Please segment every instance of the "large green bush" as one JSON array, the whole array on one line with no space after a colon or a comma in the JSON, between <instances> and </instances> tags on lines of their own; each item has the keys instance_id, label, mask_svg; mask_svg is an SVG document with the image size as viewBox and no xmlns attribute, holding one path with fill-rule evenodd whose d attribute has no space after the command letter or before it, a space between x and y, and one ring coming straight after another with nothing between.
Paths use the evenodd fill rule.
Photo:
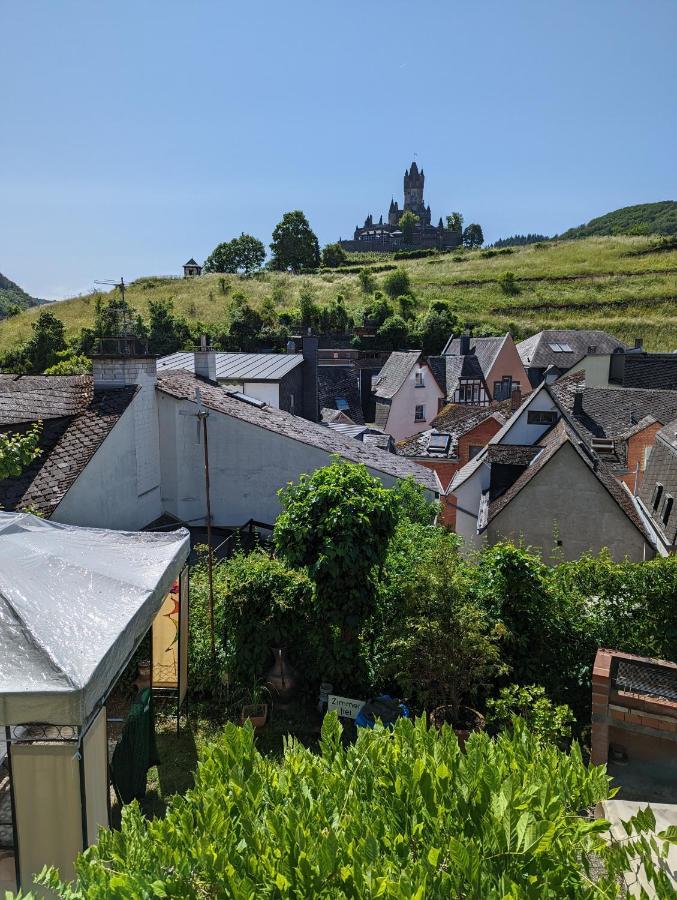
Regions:
<instances>
[{"instance_id":1,"label":"large green bush","mask_svg":"<svg viewBox=\"0 0 677 900\"><path fill-rule=\"evenodd\" d=\"M217 672L213 673L209 635L207 564L204 553L193 568L191 580L191 615L190 648L191 687L200 694L212 694L226 672L247 690L265 675L273 661L271 647L288 647L291 659L308 675L315 676L317 671L317 642L314 638L313 585L302 571L292 570L260 548L249 554L239 552L214 567L215 618L217 634Z\"/></svg>"},{"instance_id":2,"label":"large green bush","mask_svg":"<svg viewBox=\"0 0 677 900\"><path fill-rule=\"evenodd\" d=\"M74 887L59 885L56 873L42 877L65 900L111 898L312 898L501 898L612 898L622 895L621 877L634 847L609 846L604 839L609 823L582 818L581 812L609 796L609 781L602 767L586 769L576 745L568 755L522 731L493 740L483 734L472 735L462 754L452 730L429 731L423 721L400 720L392 732L381 727L361 731L355 743L344 747L338 721L333 713L326 718L317 755L290 739L280 763L258 753L252 729L228 725L220 738L203 751L193 789L172 800L165 818L146 821L136 803L124 809L121 831L102 831L98 843L78 858ZM652 874L657 898L673 897L665 875ZM593 854L607 867L594 882L589 863ZM644 837L639 853L648 860L651 847ZM635 823L651 826L650 812Z\"/></svg>"}]
</instances>

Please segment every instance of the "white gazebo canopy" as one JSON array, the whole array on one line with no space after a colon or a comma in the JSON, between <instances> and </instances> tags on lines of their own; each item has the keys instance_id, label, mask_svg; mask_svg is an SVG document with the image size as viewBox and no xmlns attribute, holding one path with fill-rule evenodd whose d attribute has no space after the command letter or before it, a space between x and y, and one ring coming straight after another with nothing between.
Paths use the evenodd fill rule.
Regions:
<instances>
[{"instance_id":1,"label":"white gazebo canopy","mask_svg":"<svg viewBox=\"0 0 677 900\"><path fill-rule=\"evenodd\" d=\"M189 535L184 528L167 534L122 532L63 525L23 513L0 513L0 726L33 723L84 726L103 700L151 625L165 597L189 556Z\"/></svg>"}]
</instances>

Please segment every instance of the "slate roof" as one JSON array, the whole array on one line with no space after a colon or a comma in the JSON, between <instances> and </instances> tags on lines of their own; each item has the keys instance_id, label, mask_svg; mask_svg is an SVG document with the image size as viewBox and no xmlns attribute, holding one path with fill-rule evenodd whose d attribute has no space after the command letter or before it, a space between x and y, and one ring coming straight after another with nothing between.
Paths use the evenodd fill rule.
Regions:
<instances>
[{"instance_id":1,"label":"slate roof","mask_svg":"<svg viewBox=\"0 0 677 900\"><path fill-rule=\"evenodd\" d=\"M377 399L392 399L398 392L421 357L421 352L417 350L409 351L395 351L391 353L374 383L374 394Z\"/></svg>"},{"instance_id":2,"label":"slate roof","mask_svg":"<svg viewBox=\"0 0 677 900\"><path fill-rule=\"evenodd\" d=\"M607 438L616 442L615 452L607 457L612 464L624 468L627 464L627 433L648 416L663 424L677 417L677 390L651 390L628 388L585 387L585 372L577 372L566 375L547 388L566 414L587 445L591 448L593 438ZM582 414L574 413L574 397L578 390L582 391Z\"/></svg>"},{"instance_id":3,"label":"slate roof","mask_svg":"<svg viewBox=\"0 0 677 900\"><path fill-rule=\"evenodd\" d=\"M484 382L485 389L486 385L483 371L478 357L471 353L463 356L445 355L428 358L428 363L438 384L448 400L453 397L461 379L478 379Z\"/></svg>"},{"instance_id":4,"label":"slate roof","mask_svg":"<svg viewBox=\"0 0 677 900\"><path fill-rule=\"evenodd\" d=\"M17 478L0 480L0 505L8 509L31 506L47 517L51 515L103 442L131 402L137 390L135 386L115 390L93 391L91 376L8 376L0 379L0 430L12 433L21 432L39 419L43 422L40 443L41 455Z\"/></svg>"},{"instance_id":5,"label":"slate roof","mask_svg":"<svg viewBox=\"0 0 677 900\"><path fill-rule=\"evenodd\" d=\"M391 404L391 399L378 398L375 402L374 425L381 430L386 430Z\"/></svg>"},{"instance_id":6,"label":"slate roof","mask_svg":"<svg viewBox=\"0 0 677 900\"><path fill-rule=\"evenodd\" d=\"M568 442L573 448L584 463L613 498L625 514L642 534L646 538L653 543L652 539L639 514L628 491L623 487L604 464L593 465L593 459L579 446L577 433L561 418L540 440L531 450L538 451L531 462L505 492L489 503L486 519L482 524L482 529L498 515L523 488L542 470L561 447Z\"/></svg>"},{"instance_id":7,"label":"slate roof","mask_svg":"<svg viewBox=\"0 0 677 900\"><path fill-rule=\"evenodd\" d=\"M501 336L479 337L470 337L470 354L474 354L477 358L482 372L485 377L491 369L496 358L504 343L508 337L507 333ZM442 351L442 355L447 355L460 356L460 337L455 337L452 335Z\"/></svg>"},{"instance_id":8,"label":"slate roof","mask_svg":"<svg viewBox=\"0 0 677 900\"><path fill-rule=\"evenodd\" d=\"M396 446L396 454L408 457L428 457L438 459L456 457L459 439L489 418L493 416L502 424L511 416L511 401L507 400L484 406L475 406L464 404L450 404L444 407L432 422L431 429L415 434L399 442ZM433 433L449 435L451 439L446 453L427 451L430 438Z\"/></svg>"},{"instance_id":9,"label":"slate roof","mask_svg":"<svg viewBox=\"0 0 677 900\"><path fill-rule=\"evenodd\" d=\"M321 409L338 409L345 414L356 424L364 424L364 418L360 396L358 376L354 369L342 367L322 366L317 369L318 391L318 396ZM342 398L348 407L339 407L338 403Z\"/></svg>"},{"instance_id":10,"label":"slate roof","mask_svg":"<svg viewBox=\"0 0 677 900\"><path fill-rule=\"evenodd\" d=\"M201 268L201 266L192 258L191 257L184 265L184 267L191 266L196 266Z\"/></svg>"},{"instance_id":11,"label":"slate roof","mask_svg":"<svg viewBox=\"0 0 677 900\"><path fill-rule=\"evenodd\" d=\"M411 476L428 490L439 492L439 483L434 473L416 464L338 433L333 429L269 406L259 408L231 397L223 388L211 385L184 371L177 370L158 373L158 390L177 399L195 402L195 387L199 386L203 404L210 409L296 441L322 450L329 454L337 453L343 458L396 478L404 478Z\"/></svg>"},{"instance_id":12,"label":"slate roof","mask_svg":"<svg viewBox=\"0 0 677 900\"><path fill-rule=\"evenodd\" d=\"M240 353L216 352L216 379L221 380L279 381L290 371L303 363L303 354L255 353ZM181 369L194 373L194 353L190 351L180 351L157 360L157 372Z\"/></svg>"},{"instance_id":13,"label":"slate roof","mask_svg":"<svg viewBox=\"0 0 677 900\"><path fill-rule=\"evenodd\" d=\"M666 525L662 522L663 499L670 494L677 502L677 418L658 431L645 472L639 496L655 528L663 537L668 547L673 547L677 541L677 503L673 503L673 509ZM653 495L657 483L663 486L662 498L656 510L653 509Z\"/></svg>"},{"instance_id":14,"label":"slate roof","mask_svg":"<svg viewBox=\"0 0 677 900\"><path fill-rule=\"evenodd\" d=\"M560 329L562 330L544 330L520 342L516 346L523 364L526 368L546 369L549 365L553 365L561 371L566 371L588 354L589 348L594 347L597 354L608 354L619 348L625 348L624 344L613 336L603 331L591 330ZM554 351L550 344L568 344L571 348L571 352Z\"/></svg>"},{"instance_id":15,"label":"slate roof","mask_svg":"<svg viewBox=\"0 0 677 900\"><path fill-rule=\"evenodd\" d=\"M487 446L486 458L492 463L515 466L521 465L528 466L537 454L541 452L541 448L537 445L503 444L492 444Z\"/></svg>"},{"instance_id":16,"label":"slate roof","mask_svg":"<svg viewBox=\"0 0 677 900\"><path fill-rule=\"evenodd\" d=\"M624 355L623 366L622 385L627 388L640 388L670 390L677 390L677 353L667 353L657 354L628 352Z\"/></svg>"}]
</instances>

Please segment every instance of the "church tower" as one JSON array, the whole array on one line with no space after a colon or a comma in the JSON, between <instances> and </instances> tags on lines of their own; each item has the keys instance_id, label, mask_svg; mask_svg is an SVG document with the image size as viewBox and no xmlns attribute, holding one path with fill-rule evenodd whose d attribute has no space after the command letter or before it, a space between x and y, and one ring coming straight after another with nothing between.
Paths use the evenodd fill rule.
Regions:
<instances>
[{"instance_id":1,"label":"church tower","mask_svg":"<svg viewBox=\"0 0 677 900\"><path fill-rule=\"evenodd\" d=\"M413 161L409 170L405 170L404 179L404 211L409 210L419 216L422 221L426 221L426 209L423 202L423 196L425 176L423 170L419 171L416 162Z\"/></svg>"}]
</instances>

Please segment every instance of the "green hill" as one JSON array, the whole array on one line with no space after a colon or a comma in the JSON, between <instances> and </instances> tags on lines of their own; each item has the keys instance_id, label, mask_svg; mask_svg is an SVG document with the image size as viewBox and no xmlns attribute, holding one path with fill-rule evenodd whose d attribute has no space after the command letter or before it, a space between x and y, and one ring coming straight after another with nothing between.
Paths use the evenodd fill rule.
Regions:
<instances>
[{"instance_id":1,"label":"green hill","mask_svg":"<svg viewBox=\"0 0 677 900\"><path fill-rule=\"evenodd\" d=\"M13 315L20 311L42 304L44 301L31 297L16 284L0 273L0 319L9 315Z\"/></svg>"},{"instance_id":2,"label":"green hill","mask_svg":"<svg viewBox=\"0 0 677 900\"><path fill-rule=\"evenodd\" d=\"M570 229L559 237L562 239L574 239L595 236L632 235L677 235L677 201L671 201L643 204L622 208L593 219L586 224Z\"/></svg>"},{"instance_id":3,"label":"green hill","mask_svg":"<svg viewBox=\"0 0 677 900\"><path fill-rule=\"evenodd\" d=\"M517 339L545 328L563 327L605 329L627 342L642 335L649 350L671 350L677 348L677 244L666 246L664 238L634 237L594 237L572 241L558 240L512 248L464 251L396 262L381 255L365 255L357 262L374 265L377 288L386 273L377 270L385 264L402 266L409 274L418 310L424 310L432 300L447 299L463 323L469 326L487 326L496 333L509 329ZM151 299L172 299L176 312L191 320L213 325L225 320L235 292L241 292L254 307L273 304L278 311L297 306L301 289L310 289L316 303L324 305L341 293L350 309L356 312L369 299L361 290L355 256L348 271L335 269L304 277L265 271L247 279L232 275L208 275L193 279L161 277L144 277L131 284L125 296L145 316ZM48 309L64 322L68 336L76 336L82 327L93 324L97 293L51 304ZM41 309L35 308L0 322L0 354L26 340ZM515 274L516 294L507 293L499 278L506 270Z\"/></svg>"}]
</instances>

